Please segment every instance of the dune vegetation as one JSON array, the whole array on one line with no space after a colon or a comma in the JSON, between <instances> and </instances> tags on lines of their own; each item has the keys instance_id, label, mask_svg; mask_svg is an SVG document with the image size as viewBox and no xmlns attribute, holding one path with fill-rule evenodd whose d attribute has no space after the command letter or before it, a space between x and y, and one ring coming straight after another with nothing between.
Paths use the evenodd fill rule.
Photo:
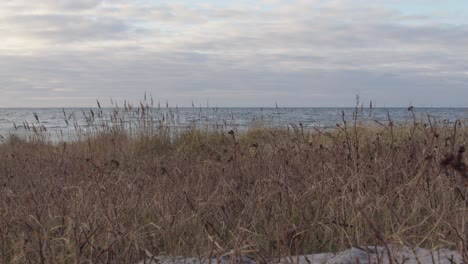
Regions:
<instances>
[{"instance_id":1,"label":"dune vegetation","mask_svg":"<svg viewBox=\"0 0 468 264\"><path fill-rule=\"evenodd\" d=\"M51 142L45 137L38 136L27 139L13 135L0 145L0 263L133 263L156 256L186 256L211 257L229 253L250 256L264 262L275 257L344 250L352 246L381 245L457 249L466 257L468 180L464 145L468 142L468 130L465 122L448 123L427 118L404 124L384 123L362 123L356 118L339 124L333 129L307 129L298 124L282 128L254 125L241 131L211 127L174 130L156 117L148 119L148 108L143 105L137 108L143 120L132 133L118 126L108 126L67 142ZM44 132L35 130L36 136Z\"/></svg>"}]
</instances>

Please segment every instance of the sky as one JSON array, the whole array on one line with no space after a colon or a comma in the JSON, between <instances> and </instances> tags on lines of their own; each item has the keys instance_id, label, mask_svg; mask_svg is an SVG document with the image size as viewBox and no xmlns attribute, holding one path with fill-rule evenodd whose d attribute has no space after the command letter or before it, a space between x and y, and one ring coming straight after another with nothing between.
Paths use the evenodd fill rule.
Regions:
<instances>
[{"instance_id":1,"label":"sky","mask_svg":"<svg viewBox=\"0 0 468 264\"><path fill-rule=\"evenodd\" d=\"M199 1L179 0L166 1L150 0L1 0L0 5L0 107L78 107L95 106L98 99L104 106L113 101L122 102L126 100L137 103L146 93L162 103L168 102L172 106L208 105L222 107L265 107L278 105L285 107L329 107L352 106L358 94L363 102L373 101L376 106L468 107L468 1L464 0L203 0Z\"/></svg>"}]
</instances>

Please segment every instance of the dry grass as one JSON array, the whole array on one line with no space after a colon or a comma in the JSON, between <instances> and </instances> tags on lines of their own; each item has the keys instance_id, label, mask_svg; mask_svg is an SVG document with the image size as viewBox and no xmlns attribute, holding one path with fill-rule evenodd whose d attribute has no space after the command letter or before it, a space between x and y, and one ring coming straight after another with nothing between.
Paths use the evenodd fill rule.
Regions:
<instances>
[{"instance_id":1,"label":"dry grass","mask_svg":"<svg viewBox=\"0 0 468 264\"><path fill-rule=\"evenodd\" d=\"M342 250L354 245L398 245L455 248L461 250L465 248L467 191L464 187L466 168L462 151L456 151L468 141L468 130L463 124L449 125L416 122L412 124L375 126L354 124L344 124L333 130L307 131L299 127L284 129L253 127L243 132L194 129L169 136L165 133L142 133L138 136L129 136L118 130L100 133L74 142L51 144L43 140L27 141L14 137L0 146L0 263L134 263L152 255L216 256L231 251L237 254L248 254L260 259L270 257Z\"/></svg>"}]
</instances>

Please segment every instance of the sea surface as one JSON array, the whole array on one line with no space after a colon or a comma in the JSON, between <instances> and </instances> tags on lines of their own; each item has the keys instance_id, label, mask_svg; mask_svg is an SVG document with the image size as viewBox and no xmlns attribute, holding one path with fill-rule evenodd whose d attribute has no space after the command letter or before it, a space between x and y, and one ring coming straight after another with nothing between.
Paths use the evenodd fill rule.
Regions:
<instances>
[{"instance_id":1,"label":"sea surface","mask_svg":"<svg viewBox=\"0 0 468 264\"><path fill-rule=\"evenodd\" d=\"M37 132L46 132L54 137L65 139L90 130L98 130L105 127L120 126L134 129L143 125L149 125L153 126L164 125L179 129L184 129L190 127L216 127L224 129L236 129L241 130L258 123L269 126L299 126L312 129L317 128L321 129L332 128L345 122L352 123L356 117L358 121L376 124L388 124L390 120L395 124L413 122L413 118L425 123L429 122L448 125L452 124L459 119L464 125L468 125L468 108L413 108L411 112L406 108L269 108L147 108L143 111L139 108L132 109L120 108L26 108L0 108L0 138L5 138L12 134L23 135L33 134ZM153 121L145 124L141 122L146 118Z\"/></svg>"}]
</instances>

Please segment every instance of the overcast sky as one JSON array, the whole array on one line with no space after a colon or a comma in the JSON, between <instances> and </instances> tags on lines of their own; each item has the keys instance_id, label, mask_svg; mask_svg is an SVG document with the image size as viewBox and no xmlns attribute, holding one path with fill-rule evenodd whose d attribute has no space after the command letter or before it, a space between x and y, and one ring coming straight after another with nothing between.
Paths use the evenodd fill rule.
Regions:
<instances>
[{"instance_id":1,"label":"overcast sky","mask_svg":"<svg viewBox=\"0 0 468 264\"><path fill-rule=\"evenodd\" d=\"M0 107L38 107L94 106L97 98L104 104L111 100L127 100L138 102L146 92L162 102L180 106L201 105L220 106L274 106L276 101L281 106L299 106L312 107L353 105L356 93L365 101L374 100L378 106L435 106L468 107L468 0L263 0L259 1L247 0L164 1L148 0L0 0Z\"/></svg>"}]
</instances>

